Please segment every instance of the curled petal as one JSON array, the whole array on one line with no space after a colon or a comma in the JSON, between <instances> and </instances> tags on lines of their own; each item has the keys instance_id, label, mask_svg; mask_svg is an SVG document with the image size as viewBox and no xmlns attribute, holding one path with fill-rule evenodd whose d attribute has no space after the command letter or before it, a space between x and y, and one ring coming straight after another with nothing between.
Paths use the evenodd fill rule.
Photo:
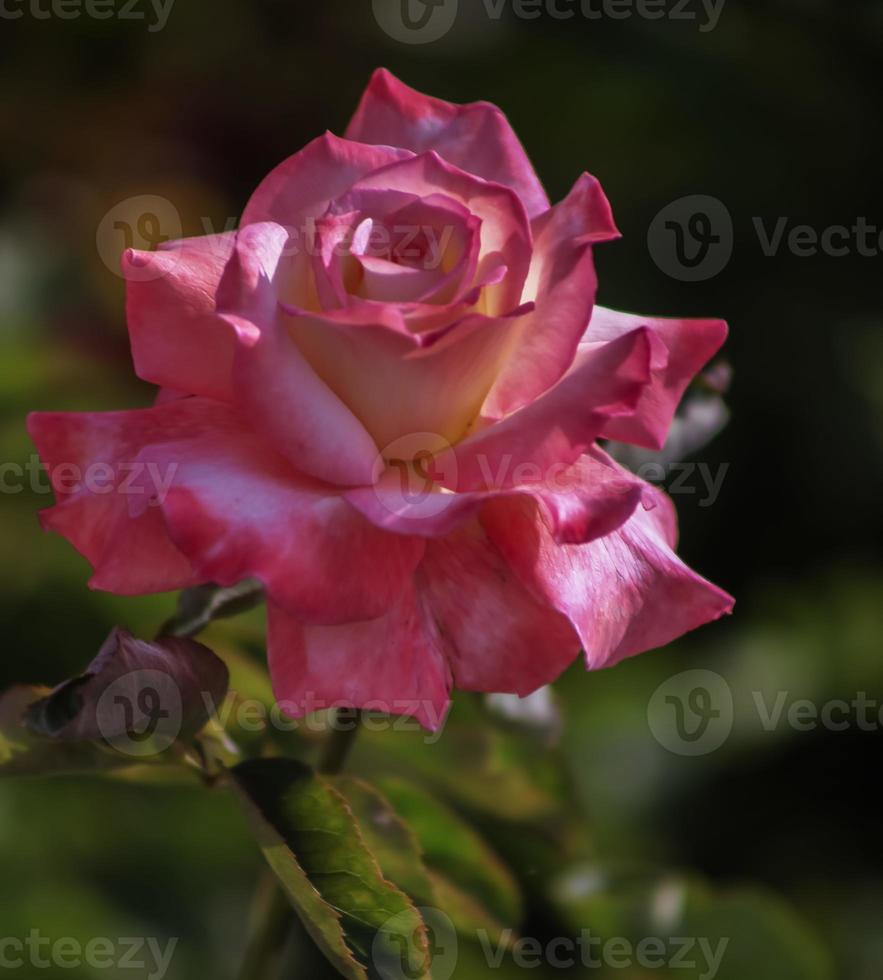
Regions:
<instances>
[{"instance_id":1,"label":"curled petal","mask_svg":"<svg viewBox=\"0 0 883 980\"><path fill-rule=\"evenodd\" d=\"M439 194L462 205L480 221L481 256L496 255L507 268L506 276L499 283L486 288L489 313L508 313L521 303L523 285L527 276L531 258L531 231L523 204L513 192L504 186L483 180L446 162L434 150L390 165L367 175L354 185L353 193L374 189L403 191L424 198Z\"/></svg>"},{"instance_id":2,"label":"curled petal","mask_svg":"<svg viewBox=\"0 0 883 980\"><path fill-rule=\"evenodd\" d=\"M401 82L385 69L379 69L373 76L346 133L348 138L370 143L409 148L418 153L431 150L462 169L511 188L524 203L530 217L539 214L549 208L548 199L521 144L503 113L497 107L485 102L459 106L417 92Z\"/></svg>"},{"instance_id":3,"label":"curled petal","mask_svg":"<svg viewBox=\"0 0 883 980\"><path fill-rule=\"evenodd\" d=\"M361 177L390 163L413 155L410 151L386 146L368 145L326 133L275 168L261 183L248 202L242 217L242 225L268 221L276 222L286 227L293 234L309 234L307 220L324 212L329 202L344 193Z\"/></svg>"},{"instance_id":4,"label":"curled petal","mask_svg":"<svg viewBox=\"0 0 883 980\"><path fill-rule=\"evenodd\" d=\"M526 319L512 339L506 362L488 398L483 414L495 417L505 415L531 402L561 378L570 366L592 313L597 289L597 280L593 256L593 245L618 237L608 202L595 178L585 173L577 182L566 199L532 222L534 246L530 270L523 294L523 300L535 302L534 313Z\"/></svg>"},{"instance_id":5,"label":"curled petal","mask_svg":"<svg viewBox=\"0 0 883 980\"><path fill-rule=\"evenodd\" d=\"M127 283L127 315L133 358L137 374L146 381L183 392L226 401L231 400L231 370L237 343L253 335L253 329L245 324L238 328L216 315L216 295L224 268L233 250L235 233L228 233L165 243L155 252L140 252L129 248L123 255L122 266Z\"/></svg>"},{"instance_id":6,"label":"curled petal","mask_svg":"<svg viewBox=\"0 0 883 980\"><path fill-rule=\"evenodd\" d=\"M649 378L650 345L647 331L637 330L610 343L585 347L566 376L537 400L502 420L494 422L439 457L441 471L453 470L456 474L456 489L462 491L510 485L521 467L528 465L537 469L542 480L552 467L569 466L592 445L610 418L633 411ZM451 454L457 459L454 466L446 457Z\"/></svg>"},{"instance_id":7,"label":"curled petal","mask_svg":"<svg viewBox=\"0 0 883 980\"><path fill-rule=\"evenodd\" d=\"M620 529L586 544L557 545L534 509L520 501L504 500L491 504L481 516L490 539L499 548L527 588L569 618L581 638L589 670L610 666L622 659L666 644L685 633L732 611L733 598L689 569L672 551L676 535L676 519L671 501L662 493L648 488L649 499Z\"/></svg>"},{"instance_id":8,"label":"curled petal","mask_svg":"<svg viewBox=\"0 0 883 980\"><path fill-rule=\"evenodd\" d=\"M656 450L663 447L676 410L689 383L722 346L727 336L727 325L719 320L655 318L617 312L599 306L594 309L591 321L583 339L583 343L595 343L613 340L632 330L642 327L652 332L655 339L651 368L651 383L647 386L633 415L610 420L603 432L604 437Z\"/></svg>"},{"instance_id":9,"label":"curled petal","mask_svg":"<svg viewBox=\"0 0 883 980\"><path fill-rule=\"evenodd\" d=\"M568 467L555 467L543 478L537 469L518 468L510 488L456 493L436 484L429 484L422 474L390 468L373 487L358 488L345 492L346 499L377 527L399 534L436 538L455 532L481 512L490 501L505 498L525 498L534 502L556 541L563 543L585 542L607 534L619 527L630 517L645 495L646 484L619 467L599 449L595 447Z\"/></svg>"}]
</instances>

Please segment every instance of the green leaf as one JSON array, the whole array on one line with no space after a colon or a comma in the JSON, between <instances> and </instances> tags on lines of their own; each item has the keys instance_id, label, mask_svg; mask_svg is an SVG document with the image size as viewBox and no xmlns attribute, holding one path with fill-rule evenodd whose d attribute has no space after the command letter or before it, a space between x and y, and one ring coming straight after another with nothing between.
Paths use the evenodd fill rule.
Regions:
<instances>
[{"instance_id":1,"label":"green leaf","mask_svg":"<svg viewBox=\"0 0 883 980\"><path fill-rule=\"evenodd\" d=\"M560 774L552 756L534 739L521 738L512 733L499 731L490 725L483 712L470 712L468 704L462 701L457 703L441 738L433 744L428 743L424 733L398 732L391 738L385 733L365 732L356 751L378 771L388 771L393 758L399 771L403 766L442 795L451 797L469 809L489 814L496 819L518 820L542 820L556 815L560 808Z\"/></svg>"},{"instance_id":2,"label":"green leaf","mask_svg":"<svg viewBox=\"0 0 883 980\"><path fill-rule=\"evenodd\" d=\"M438 903L433 884L425 866L423 853L414 832L401 818L390 802L379 790L362 780L349 776L338 776L331 779L332 784L345 798L357 821L366 845L377 860L385 877L397 885L419 905L432 905Z\"/></svg>"},{"instance_id":3,"label":"green leaf","mask_svg":"<svg viewBox=\"0 0 883 980\"><path fill-rule=\"evenodd\" d=\"M229 772L234 786L247 811L263 852L307 931L337 970L350 980L407 976L417 978L429 976L428 936L423 920L405 893L385 878L377 860L369 850L351 810L343 796L308 767L291 759L276 758L247 761Z\"/></svg>"},{"instance_id":4,"label":"green leaf","mask_svg":"<svg viewBox=\"0 0 883 980\"><path fill-rule=\"evenodd\" d=\"M616 938L627 939L635 949L646 938L661 940L667 949L665 968L654 971L660 977L696 980L711 973L720 980L831 980L833 973L828 955L806 923L780 898L758 888L718 892L699 879L590 865L573 869L557 881L552 896L574 935L585 929L597 938L596 955L600 958L604 943ZM691 943L690 953L679 965L676 957L685 939Z\"/></svg>"},{"instance_id":5,"label":"green leaf","mask_svg":"<svg viewBox=\"0 0 883 980\"><path fill-rule=\"evenodd\" d=\"M210 583L185 590L180 594L177 611L173 617L165 623L160 632L160 637L191 637L197 635L214 620L237 615L253 608L264 600L265 593L260 582L249 579L227 589Z\"/></svg>"},{"instance_id":6,"label":"green leaf","mask_svg":"<svg viewBox=\"0 0 883 980\"><path fill-rule=\"evenodd\" d=\"M458 930L474 935L477 929L484 929L496 935L519 924L523 916L522 900L516 880L508 868L481 836L454 811L425 791L397 778L387 778L380 781L380 787L406 825L411 829L419 844L441 907L451 918Z\"/></svg>"}]
</instances>

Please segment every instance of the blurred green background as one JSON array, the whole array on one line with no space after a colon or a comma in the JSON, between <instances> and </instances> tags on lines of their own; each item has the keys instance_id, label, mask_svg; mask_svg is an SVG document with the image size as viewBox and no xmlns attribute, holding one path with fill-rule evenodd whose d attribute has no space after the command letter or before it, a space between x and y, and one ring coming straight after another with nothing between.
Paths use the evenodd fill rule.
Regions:
<instances>
[{"instance_id":1,"label":"blurred green background","mask_svg":"<svg viewBox=\"0 0 883 980\"><path fill-rule=\"evenodd\" d=\"M695 458L711 467L730 464L718 500L703 508L702 493L677 495L685 560L738 597L736 615L672 646L593 676L573 668L557 686L564 722L561 748L548 753L567 772L569 820L588 843L571 866L522 826L518 795L538 776L530 754L508 800L514 815L490 817L464 787L484 785L465 733L476 705L461 699L453 710L452 735L430 751L437 790L484 827L503 856L516 853L527 902L521 933L548 938L591 926L630 936L632 884L611 898L613 886L668 869L698 876L722 895L717 934L742 938L719 976L736 980L883 977L883 864L873 787L883 743L879 722L800 732L783 719L766 731L756 699L813 702L883 698L883 569L880 564L883 359L881 255L764 256L752 220L826 226L883 221L880 174L883 4L837 0L726 1L715 30L700 31L697 21L622 19L488 18L481 2L463 0L455 29L436 43L409 46L386 35L366 2L294 3L275 0L176 2L162 31L127 20L0 18L0 461L26 464L32 452L23 420L30 409L94 410L147 405L154 394L130 372L117 256L123 244L98 229L110 209L145 194L172 201L187 235L228 227L263 174L325 128L341 133L373 68L384 64L411 85L454 101L491 100L506 110L554 201L584 169L601 179L625 238L598 250L600 300L616 308L670 315L719 315L732 325L726 356L735 369L729 428ZM61 778L0 784L0 937L128 936L180 937L168 977L234 977L260 857L231 800L199 790ZM122 600L86 590L87 566L62 539L42 536L34 514L51 499L7 480L0 498L1 686L17 681L53 684L86 666L114 622L149 636L172 608L174 596ZM665 276L647 250L647 229L662 206L695 192L721 199L734 221L734 258L708 282L686 283ZM734 731L715 752L688 758L666 750L648 726L648 704L660 684L686 669L710 669L725 679L734 696ZM379 756L393 773L422 767L418 749L391 733L364 748L366 768ZM494 974L466 943L454 976ZM780 928L795 951L787 962L765 948L765 931ZM109 975L85 969L64 971L71 978ZM660 976L615 969L613 977Z\"/></svg>"}]
</instances>

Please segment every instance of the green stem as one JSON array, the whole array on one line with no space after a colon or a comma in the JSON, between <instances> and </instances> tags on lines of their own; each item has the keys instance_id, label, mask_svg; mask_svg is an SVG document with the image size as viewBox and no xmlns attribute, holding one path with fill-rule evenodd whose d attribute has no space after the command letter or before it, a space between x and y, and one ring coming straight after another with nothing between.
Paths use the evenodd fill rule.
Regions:
<instances>
[{"instance_id":1,"label":"green stem","mask_svg":"<svg viewBox=\"0 0 883 980\"><path fill-rule=\"evenodd\" d=\"M272 871L268 867L262 875L257 886L253 902L248 945L237 980L270 980L278 969L284 948L292 927L292 908ZM360 712L355 709L337 709L332 720L332 731L326 742L318 766L319 771L327 775L336 775L342 770L352 749L360 728Z\"/></svg>"},{"instance_id":2,"label":"green stem","mask_svg":"<svg viewBox=\"0 0 883 980\"><path fill-rule=\"evenodd\" d=\"M248 944L238 976L238 980L270 980L277 972L291 923L292 909L273 872L268 867L262 874L256 889L251 912Z\"/></svg>"},{"instance_id":3,"label":"green stem","mask_svg":"<svg viewBox=\"0 0 883 980\"><path fill-rule=\"evenodd\" d=\"M332 720L332 731L326 741L323 752L318 764L318 771L327 775L335 775L340 773L344 767L360 730L361 714L358 709L344 708L337 708L334 713Z\"/></svg>"}]
</instances>

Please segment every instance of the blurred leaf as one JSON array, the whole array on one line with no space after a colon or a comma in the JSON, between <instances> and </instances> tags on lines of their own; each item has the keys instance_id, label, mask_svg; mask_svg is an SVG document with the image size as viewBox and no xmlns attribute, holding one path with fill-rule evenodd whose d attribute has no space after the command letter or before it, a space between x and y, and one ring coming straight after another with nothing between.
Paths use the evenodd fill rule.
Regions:
<instances>
[{"instance_id":1,"label":"blurred leaf","mask_svg":"<svg viewBox=\"0 0 883 980\"><path fill-rule=\"evenodd\" d=\"M264 600L263 586L255 580L245 580L229 588L208 584L184 590L180 595L177 610L174 616L163 625L159 636L189 637L195 636L209 625L213 620L237 615L253 608Z\"/></svg>"},{"instance_id":2,"label":"blurred leaf","mask_svg":"<svg viewBox=\"0 0 883 980\"><path fill-rule=\"evenodd\" d=\"M388 778L381 781L381 788L401 818L414 834L422 850L440 906L451 918L458 930L474 935L479 927L498 934L505 928L511 928L520 924L523 914L521 897L514 876L487 843L456 813L425 791L399 779Z\"/></svg>"},{"instance_id":3,"label":"blurred leaf","mask_svg":"<svg viewBox=\"0 0 883 980\"><path fill-rule=\"evenodd\" d=\"M207 647L188 639L169 638L153 643L138 640L125 630L116 627L83 675L63 683L28 709L25 721L34 733L58 740L104 740L122 752L139 757L160 753L179 740L195 735L202 728L225 697L229 677L226 665Z\"/></svg>"},{"instance_id":4,"label":"blurred leaf","mask_svg":"<svg viewBox=\"0 0 883 980\"><path fill-rule=\"evenodd\" d=\"M131 761L96 744L82 743L58 743L34 734L24 726L23 719L28 708L47 694L49 689L24 685L16 685L0 694L0 776L44 775L65 773L105 771L131 765Z\"/></svg>"},{"instance_id":5,"label":"blurred leaf","mask_svg":"<svg viewBox=\"0 0 883 980\"><path fill-rule=\"evenodd\" d=\"M385 963L415 978L428 976L428 936L422 919L405 894L383 876L378 862L366 846L350 807L339 793L307 767L288 758L247 761L231 771L232 781L250 818L264 855L279 879L304 926L335 967L347 978L358 980L382 975Z\"/></svg>"},{"instance_id":6,"label":"blurred leaf","mask_svg":"<svg viewBox=\"0 0 883 980\"><path fill-rule=\"evenodd\" d=\"M829 958L811 930L783 900L758 888L717 892L698 879L589 865L573 869L557 881L552 894L572 934L585 930L596 938L595 955L603 960L604 943L626 939L635 950L645 940L659 940L665 945L665 971L656 975L694 980L713 974L719 980L830 980L833 976ZM690 942L688 953L678 953Z\"/></svg>"},{"instance_id":7,"label":"blurred leaf","mask_svg":"<svg viewBox=\"0 0 883 980\"><path fill-rule=\"evenodd\" d=\"M720 894L695 890L689 897L685 918L692 935L708 937L712 943L725 937L730 939L716 980L742 980L748 975L754 980L832 980L834 973L828 954L812 930L785 901L774 895L756 888L746 888Z\"/></svg>"},{"instance_id":8,"label":"blurred leaf","mask_svg":"<svg viewBox=\"0 0 883 980\"><path fill-rule=\"evenodd\" d=\"M473 710L464 698L457 702L440 738L430 745L424 733L400 732L365 732L357 746L358 758L364 760L367 768L388 772L390 759L394 760L398 773L403 765L435 790L460 802L470 809L487 813L496 818L515 820L541 820L559 814L566 792L557 760L533 735L524 737L515 732L504 732L489 724L483 709Z\"/></svg>"}]
</instances>

